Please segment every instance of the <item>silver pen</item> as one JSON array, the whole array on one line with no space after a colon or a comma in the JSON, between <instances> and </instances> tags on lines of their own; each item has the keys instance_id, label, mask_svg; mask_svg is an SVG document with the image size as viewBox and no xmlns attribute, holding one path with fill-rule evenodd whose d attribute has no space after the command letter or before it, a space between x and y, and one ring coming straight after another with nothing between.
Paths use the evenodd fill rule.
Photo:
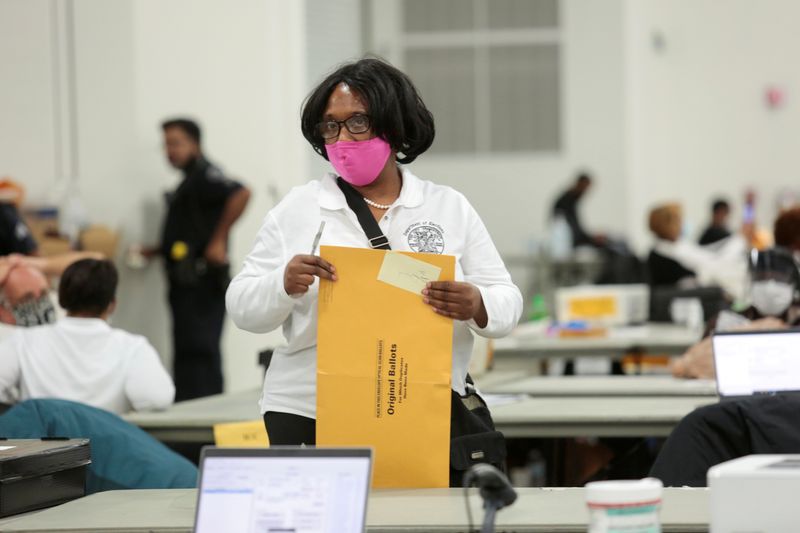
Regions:
<instances>
[{"instance_id":1,"label":"silver pen","mask_svg":"<svg viewBox=\"0 0 800 533\"><path fill-rule=\"evenodd\" d=\"M314 253L318 246L325 226L325 221L323 220L320 225L313 242L311 251L311 255L314 255Z\"/></svg>"}]
</instances>

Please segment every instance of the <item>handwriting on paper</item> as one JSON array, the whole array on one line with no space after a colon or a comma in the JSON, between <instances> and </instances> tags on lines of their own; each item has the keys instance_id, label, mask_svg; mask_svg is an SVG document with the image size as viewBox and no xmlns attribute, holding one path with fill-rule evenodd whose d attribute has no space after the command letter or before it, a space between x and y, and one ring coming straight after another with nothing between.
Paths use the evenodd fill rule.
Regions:
<instances>
[{"instance_id":1,"label":"handwriting on paper","mask_svg":"<svg viewBox=\"0 0 800 533\"><path fill-rule=\"evenodd\" d=\"M439 267L397 252L386 252L377 280L416 294L420 294L428 282L438 281L441 271Z\"/></svg>"}]
</instances>

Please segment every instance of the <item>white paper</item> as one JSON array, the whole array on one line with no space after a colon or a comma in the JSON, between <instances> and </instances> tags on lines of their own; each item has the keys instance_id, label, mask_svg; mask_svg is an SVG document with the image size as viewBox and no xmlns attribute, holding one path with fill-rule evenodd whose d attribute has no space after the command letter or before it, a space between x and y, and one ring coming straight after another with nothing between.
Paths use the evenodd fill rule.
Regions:
<instances>
[{"instance_id":1,"label":"white paper","mask_svg":"<svg viewBox=\"0 0 800 533\"><path fill-rule=\"evenodd\" d=\"M439 267L397 252L387 252L377 279L383 282L416 294L420 294L428 282L438 281L441 271Z\"/></svg>"}]
</instances>

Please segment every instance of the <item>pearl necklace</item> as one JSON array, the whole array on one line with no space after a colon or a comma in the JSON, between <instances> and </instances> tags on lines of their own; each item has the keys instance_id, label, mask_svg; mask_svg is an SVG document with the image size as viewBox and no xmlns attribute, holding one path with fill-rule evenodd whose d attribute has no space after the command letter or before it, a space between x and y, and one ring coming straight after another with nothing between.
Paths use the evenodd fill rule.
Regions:
<instances>
[{"instance_id":1,"label":"pearl necklace","mask_svg":"<svg viewBox=\"0 0 800 533\"><path fill-rule=\"evenodd\" d=\"M369 205L377 209L382 210L388 210L394 204L380 204L376 202L369 200L368 198L364 197L364 201Z\"/></svg>"}]
</instances>

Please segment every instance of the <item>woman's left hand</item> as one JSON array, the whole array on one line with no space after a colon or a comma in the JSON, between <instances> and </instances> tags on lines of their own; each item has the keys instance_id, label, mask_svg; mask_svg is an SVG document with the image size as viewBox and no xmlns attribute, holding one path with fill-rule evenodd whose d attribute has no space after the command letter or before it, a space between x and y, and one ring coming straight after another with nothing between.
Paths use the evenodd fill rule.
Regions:
<instances>
[{"instance_id":1,"label":"woman's left hand","mask_svg":"<svg viewBox=\"0 0 800 533\"><path fill-rule=\"evenodd\" d=\"M432 307L436 313L457 320L466 321L474 319L479 327L484 328L488 322L488 316L480 292L476 286L466 282L445 281L430 282L422 292L424 302Z\"/></svg>"}]
</instances>

